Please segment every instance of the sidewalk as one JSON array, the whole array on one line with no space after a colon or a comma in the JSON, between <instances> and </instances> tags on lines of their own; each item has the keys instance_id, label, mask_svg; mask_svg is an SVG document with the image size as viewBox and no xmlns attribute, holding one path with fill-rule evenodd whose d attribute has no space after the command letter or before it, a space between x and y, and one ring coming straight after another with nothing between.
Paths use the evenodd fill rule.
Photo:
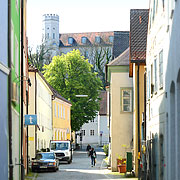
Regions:
<instances>
[{"instance_id":1,"label":"sidewalk","mask_svg":"<svg viewBox=\"0 0 180 180\"><path fill-rule=\"evenodd\" d=\"M25 176L25 180L36 180L36 179L38 175L37 173L29 172L28 175Z\"/></svg>"},{"instance_id":2,"label":"sidewalk","mask_svg":"<svg viewBox=\"0 0 180 180\"><path fill-rule=\"evenodd\" d=\"M111 170L105 169L104 168L103 172L105 176L109 179L126 180L124 179L137 180L139 179L134 177L133 177L129 174L125 175L124 173L115 172L111 172Z\"/></svg>"}]
</instances>

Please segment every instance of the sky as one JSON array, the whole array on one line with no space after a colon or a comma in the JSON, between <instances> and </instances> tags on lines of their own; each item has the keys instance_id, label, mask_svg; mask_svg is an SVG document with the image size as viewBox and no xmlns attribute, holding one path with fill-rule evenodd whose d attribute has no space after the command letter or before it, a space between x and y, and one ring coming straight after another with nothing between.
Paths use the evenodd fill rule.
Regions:
<instances>
[{"instance_id":1,"label":"sky","mask_svg":"<svg viewBox=\"0 0 180 180\"><path fill-rule=\"evenodd\" d=\"M29 46L35 48L36 46L41 44L42 30L42 18L43 14L59 14L59 33L69 33L92 32L118 31L128 31L130 28L130 9L145 9L149 8L149 0L27 0L27 31Z\"/></svg>"}]
</instances>

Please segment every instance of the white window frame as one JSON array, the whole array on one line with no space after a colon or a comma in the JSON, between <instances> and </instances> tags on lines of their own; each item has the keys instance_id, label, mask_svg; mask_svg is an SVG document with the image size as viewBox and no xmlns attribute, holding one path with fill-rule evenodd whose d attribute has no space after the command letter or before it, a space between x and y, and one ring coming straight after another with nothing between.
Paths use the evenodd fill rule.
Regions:
<instances>
[{"instance_id":1,"label":"white window frame","mask_svg":"<svg viewBox=\"0 0 180 180\"><path fill-rule=\"evenodd\" d=\"M61 104L61 119L63 117L62 106Z\"/></svg>"},{"instance_id":2,"label":"white window frame","mask_svg":"<svg viewBox=\"0 0 180 180\"><path fill-rule=\"evenodd\" d=\"M159 53L159 87L160 89L163 88L163 51L162 49Z\"/></svg>"},{"instance_id":3,"label":"white window frame","mask_svg":"<svg viewBox=\"0 0 180 180\"><path fill-rule=\"evenodd\" d=\"M19 0L16 0L15 4L16 2L15 6L16 5L17 14L18 13L20 12L18 12L19 4Z\"/></svg>"},{"instance_id":4,"label":"white window frame","mask_svg":"<svg viewBox=\"0 0 180 180\"><path fill-rule=\"evenodd\" d=\"M94 130L90 130L90 136L94 136Z\"/></svg>"},{"instance_id":5,"label":"white window frame","mask_svg":"<svg viewBox=\"0 0 180 180\"><path fill-rule=\"evenodd\" d=\"M56 118L56 103L54 103L54 114Z\"/></svg>"},{"instance_id":6,"label":"white window frame","mask_svg":"<svg viewBox=\"0 0 180 180\"><path fill-rule=\"evenodd\" d=\"M19 75L19 45L16 35L15 37L15 71L18 78Z\"/></svg>"},{"instance_id":7,"label":"white window frame","mask_svg":"<svg viewBox=\"0 0 180 180\"><path fill-rule=\"evenodd\" d=\"M58 119L59 117L59 103L58 105Z\"/></svg>"},{"instance_id":8,"label":"white window frame","mask_svg":"<svg viewBox=\"0 0 180 180\"><path fill-rule=\"evenodd\" d=\"M132 88L121 88L121 112L125 112L123 113L129 112L127 113L132 112ZM125 91L129 91L130 95L129 97L123 96L123 92ZM131 103L127 104L124 104L124 99L129 99L129 102ZM128 106L129 105L129 111L126 111L124 108L124 106Z\"/></svg>"},{"instance_id":9,"label":"white window frame","mask_svg":"<svg viewBox=\"0 0 180 180\"><path fill-rule=\"evenodd\" d=\"M157 92L158 88L158 78L157 65L157 58L155 58L154 61L154 92Z\"/></svg>"},{"instance_id":10,"label":"white window frame","mask_svg":"<svg viewBox=\"0 0 180 180\"><path fill-rule=\"evenodd\" d=\"M13 62L14 58L14 26L12 21L11 24L11 65L15 66L14 65L14 60Z\"/></svg>"}]
</instances>

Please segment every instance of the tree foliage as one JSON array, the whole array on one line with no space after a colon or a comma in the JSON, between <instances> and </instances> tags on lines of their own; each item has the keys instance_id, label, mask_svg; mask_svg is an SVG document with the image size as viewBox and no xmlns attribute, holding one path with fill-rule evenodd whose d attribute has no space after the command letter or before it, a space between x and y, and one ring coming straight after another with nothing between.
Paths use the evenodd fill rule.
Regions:
<instances>
[{"instance_id":1,"label":"tree foliage","mask_svg":"<svg viewBox=\"0 0 180 180\"><path fill-rule=\"evenodd\" d=\"M44 76L50 85L59 92L62 96L71 101L72 105L71 110L71 124L72 130L76 131L80 129L82 125L90 120L94 119L99 109L99 94L102 87L101 80L97 77L97 73L91 71L92 66L81 54L79 50L74 50L66 54L62 54L61 56L54 56L50 64L44 66ZM88 97L76 97L76 95L88 95Z\"/></svg>"}]
</instances>

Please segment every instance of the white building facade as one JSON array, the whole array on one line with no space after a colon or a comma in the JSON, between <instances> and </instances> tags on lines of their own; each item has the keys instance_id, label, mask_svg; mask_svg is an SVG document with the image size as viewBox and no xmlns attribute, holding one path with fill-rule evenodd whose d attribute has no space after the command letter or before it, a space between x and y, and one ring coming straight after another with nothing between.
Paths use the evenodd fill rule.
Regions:
<instances>
[{"instance_id":1,"label":"white building facade","mask_svg":"<svg viewBox=\"0 0 180 180\"><path fill-rule=\"evenodd\" d=\"M180 53L178 49L180 37L179 29L180 25L180 2L178 1L168 0L170 1L150 1L150 8L147 43L147 58L146 62L147 70L147 99L146 103L147 133L147 160L149 176L153 179L163 179L167 180L172 179L179 179L180 173L178 169L180 165L180 136L179 132L180 126L179 122L180 112L179 108L180 102Z\"/></svg>"}]
</instances>

